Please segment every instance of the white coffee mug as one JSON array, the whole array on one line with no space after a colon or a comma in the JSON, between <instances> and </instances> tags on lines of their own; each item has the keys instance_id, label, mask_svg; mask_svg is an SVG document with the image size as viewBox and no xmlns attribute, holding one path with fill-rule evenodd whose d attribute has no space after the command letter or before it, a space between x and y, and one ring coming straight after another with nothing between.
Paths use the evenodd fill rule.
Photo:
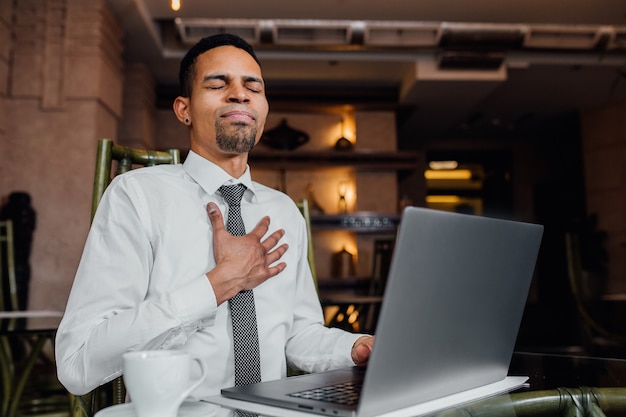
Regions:
<instances>
[{"instance_id":1,"label":"white coffee mug","mask_svg":"<svg viewBox=\"0 0 626 417\"><path fill-rule=\"evenodd\" d=\"M176 417L179 408L183 401L203 382L207 375L207 366L201 358L193 357L188 353L180 350L158 350L156 351L136 351L123 354L123 379L131 402L134 406L137 417ZM193 361L199 365L201 372L201 378L191 381L191 369Z\"/></svg>"}]
</instances>

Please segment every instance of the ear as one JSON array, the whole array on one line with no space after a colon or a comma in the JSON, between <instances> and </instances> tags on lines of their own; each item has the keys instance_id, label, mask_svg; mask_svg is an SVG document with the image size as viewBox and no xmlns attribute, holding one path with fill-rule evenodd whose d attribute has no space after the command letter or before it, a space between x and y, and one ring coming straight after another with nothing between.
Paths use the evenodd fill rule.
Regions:
<instances>
[{"instance_id":1,"label":"ear","mask_svg":"<svg viewBox=\"0 0 626 417\"><path fill-rule=\"evenodd\" d=\"M190 119L189 104L189 98L179 96L174 100L173 107L174 112L178 120L185 125L190 124L185 121Z\"/></svg>"}]
</instances>

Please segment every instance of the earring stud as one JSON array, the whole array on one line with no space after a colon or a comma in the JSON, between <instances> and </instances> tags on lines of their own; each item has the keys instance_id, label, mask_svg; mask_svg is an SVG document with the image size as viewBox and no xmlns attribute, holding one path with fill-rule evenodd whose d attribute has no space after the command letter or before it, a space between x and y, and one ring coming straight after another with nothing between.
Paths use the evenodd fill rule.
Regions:
<instances>
[{"instance_id":1,"label":"earring stud","mask_svg":"<svg viewBox=\"0 0 626 417\"><path fill-rule=\"evenodd\" d=\"M189 124L190 122L190 120L187 116L184 120L185 124Z\"/></svg>"}]
</instances>

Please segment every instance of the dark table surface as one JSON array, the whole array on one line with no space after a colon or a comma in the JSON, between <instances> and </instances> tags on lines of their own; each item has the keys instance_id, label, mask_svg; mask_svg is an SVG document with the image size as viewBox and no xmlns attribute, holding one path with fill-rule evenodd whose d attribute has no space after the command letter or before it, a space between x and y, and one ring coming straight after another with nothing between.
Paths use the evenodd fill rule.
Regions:
<instances>
[{"instance_id":1,"label":"dark table surface","mask_svg":"<svg viewBox=\"0 0 626 417\"><path fill-rule=\"evenodd\" d=\"M626 387L626 359L599 358L571 355L554 355L539 353L517 352L513 355L509 371L509 375L523 375L529 377L530 389L537 390L552 389L562 387L578 387L582 386L597 387Z\"/></svg>"},{"instance_id":2,"label":"dark table surface","mask_svg":"<svg viewBox=\"0 0 626 417\"><path fill-rule=\"evenodd\" d=\"M618 359L522 352L515 352L512 358L509 375L529 376L528 385L514 391L440 411L433 414L439 417L501 416L592 416L597 417L626 416L626 360ZM219 405L222 413L242 405L231 400L225 400L218 396L211 401ZM273 408L266 413L260 413L268 417L293 417L303 413L281 410ZM411 410L397 410L382 416L412 417Z\"/></svg>"}]
</instances>

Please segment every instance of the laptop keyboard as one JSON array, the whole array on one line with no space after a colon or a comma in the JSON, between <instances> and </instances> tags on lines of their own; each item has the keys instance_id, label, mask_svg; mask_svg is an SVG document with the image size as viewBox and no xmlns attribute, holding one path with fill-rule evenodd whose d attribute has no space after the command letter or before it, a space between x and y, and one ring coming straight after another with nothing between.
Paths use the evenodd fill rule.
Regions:
<instances>
[{"instance_id":1,"label":"laptop keyboard","mask_svg":"<svg viewBox=\"0 0 626 417\"><path fill-rule=\"evenodd\" d=\"M362 381L350 381L348 382L307 390L288 394L289 396L338 404L347 405L357 405L362 385Z\"/></svg>"}]
</instances>

